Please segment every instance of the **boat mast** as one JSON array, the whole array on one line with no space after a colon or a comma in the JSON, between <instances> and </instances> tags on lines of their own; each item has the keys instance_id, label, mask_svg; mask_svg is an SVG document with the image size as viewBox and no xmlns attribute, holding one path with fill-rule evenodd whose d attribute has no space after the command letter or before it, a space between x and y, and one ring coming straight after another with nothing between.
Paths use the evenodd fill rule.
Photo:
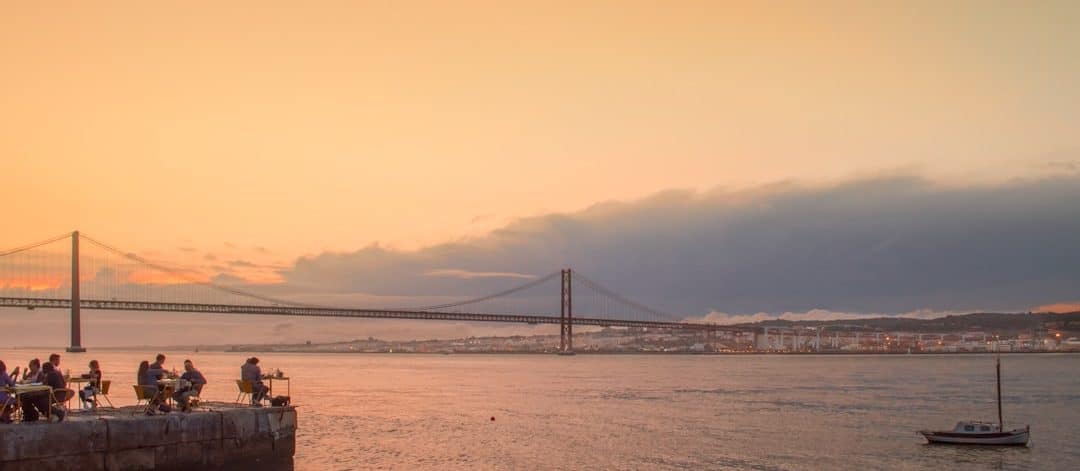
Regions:
<instances>
[{"instance_id":1,"label":"boat mast","mask_svg":"<svg viewBox=\"0 0 1080 471\"><path fill-rule=\"evenodd\" d=\"M1000 358L1000 354L997 357L996 369L997 377L997 403L999 422L999 432L1004 432L1004 426L1002 418L1001 388L1001 375Z\"/></svg>"}]
</instances>

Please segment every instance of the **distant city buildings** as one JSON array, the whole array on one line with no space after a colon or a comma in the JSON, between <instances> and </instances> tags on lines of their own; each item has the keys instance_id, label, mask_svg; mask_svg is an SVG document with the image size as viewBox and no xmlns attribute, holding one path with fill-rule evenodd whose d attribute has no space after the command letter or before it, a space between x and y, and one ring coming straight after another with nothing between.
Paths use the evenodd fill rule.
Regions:
<instances>
[{"instance_id":1,"label":"distant city buildings","mask_svg":"<svg viewBox=\"0 0 1080 471\"><path fill-rule=\"evenodd\" d=\"M676 331L665 329L604 328L577 332L574 340L576 351L583 353L679 353L694 354L717 353L945 353L1080 352L1080 335L1074 332L1055 331L996 333L985 331L941 333L896 331L892 332L843 329L833 326L752 327L742 331L723 331L710 335L697 331ZM498 337L470 337L462 339L435 340L391 341L370 338L344 342L317 344L309 342L298 344L233 346L234 351L256 350L261 351L369 353L555 353L559 346L559 335L547 335Z\"/></svg>"}]
</instances>

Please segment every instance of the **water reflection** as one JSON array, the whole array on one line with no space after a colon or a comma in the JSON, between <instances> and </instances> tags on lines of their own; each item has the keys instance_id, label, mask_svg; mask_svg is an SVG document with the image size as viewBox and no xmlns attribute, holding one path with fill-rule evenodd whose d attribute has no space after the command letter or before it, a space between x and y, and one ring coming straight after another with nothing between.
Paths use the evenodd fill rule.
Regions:
<instances>
[{"instance_id":1,"label":"water reflection","mask_svg":"<svg viewBox=\"0 0 1080 471\"><path fill-rule=\"evenodd\" d=\"M1026 446L991 446L969 445L925 444L924 447L928 457L937 461L971 465L983 469L1009 470L1014 469L1028 469L1037 468L1037 463L1031 460L1032 454L1032 445Z\"/></svg>"},{"instance_id":2,"label":"water reflection","mask_svg":"<svg viewBox=\"0 0 1080 471\"><path fill-rule=\"evenodd\" d=\"M580 355L573 357L510 355L259 354L264 370L281 369L292 377L291 396L299 408L295 460L250 468L307 471L358 469L833 469L1073 469L1080 460L1080 436L1074 427L1080 420L1080 355L1003 355L1004 415L1009 426L1032 425L1032 445L1028 448L982 448L927 445L915 430L949 428L958 420L996 419L993 356L961 355L825 356L718 356ZM209 380L207 400L233 402L243 353L165 352L171 358L192 358ZM99 351L65 356L64 361L76 366L98 358L113 384L116 405L131 405L134 366L157 352ZM0 350L0 358L11 364L49 355L49 351Z\"/></svg>"}]
</instances>

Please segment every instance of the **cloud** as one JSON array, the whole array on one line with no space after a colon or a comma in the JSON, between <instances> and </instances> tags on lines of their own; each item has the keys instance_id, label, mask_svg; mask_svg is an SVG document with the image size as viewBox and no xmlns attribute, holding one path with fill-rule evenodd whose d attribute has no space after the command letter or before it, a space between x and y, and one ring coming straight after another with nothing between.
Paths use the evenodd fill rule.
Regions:
<instances>
[{"instance_id":1,"label":"cloud","mask_svg":"<svg viewBox=\"0 0 1080 471\"><path fill-rule=\"evenodd\" d=\"M424 274L428 276L445 277L466 279L483 278L506 278L529 279L535 279L536 276L527 274L507 272L479 272L456 269L436 269L429 270Z\"/></svg>"},{"instance_id":2,"label":"cloud","mask_svg":"<svg viewBox=\"0 0 1080 471\"><path fill-rule=\"evenodd\" d=\"M197 250L195 248L191 247L181 246L183 247L178 247L178 250L184 252L189 252L187 253L194 252Z\"/></svg>"},{"instance_id":3,"label":"cloud","mask_svg":"<svg viewBox=\"0 0 1080 471\"><path fill-rule=\"evenodd\" d=\"M1037 312L1046 312L1063 313L1080 312L1080 301L1072 301L1070 302L1060 302L1033 307L1030 311Z\"/></svg>"},{"instance_id":4,"label":"cloud","mask_svg":"<svg viewBox=\"0 0 1080 471\"><path fill-rule=\"evenodd\" d=\"M475 216L470 220L470 224L475 224L487 221L495 217L495 214L482 214Z\"/></svg>"},{"instance_id":5,"label":"cloud","mask_svg":"<svg viewBox=\"0 0 1080 471\"><path fill-rule=\"evenodd\" d=\"M217 260L217 256L215 254L211 253L206 253L203 258L207 261L215 261Z\"/></svg>"},{"instance_id":6,"label":"cloud","mask_svg":"<svg viewBox=\"0 0 1080 471\"><path fill-rule=\"evenodd\" d=\"M810 186L787 182L743 190L669 191L636 201L602 203L578 212L521 219L481 237L469 238L412 251L395 250L375 245L351 252L328 252L300 259L279 271L283 282L252 284L252 279L268 268L235 270L223 263L214 267L214 282L305 303L351 307L393 307L435 304L501 291L568 266L630 298L685 318L729 324L773 319L804 320L856 319L886 315L926 318L977 311L1077 310L1080 281L1080 177L1059 177L991 185L947 186L909 175L849 181L830 186ZM215 342L325 341L372 336L403 339L500 334L556 333L558 326L351 319L292 319L271 322L244 316L109 313L96 310L85 334L97 345L130 345L144 341L131 332L146 328L139 322L169 323L156 343ZM66 315L60 310L2 310L0 329L14 329L31 320L43 327L18 338L22 345L64 341L55 334L66 330ZM558 279L535 287L558 313ZM590 301L575 290L575 312ZM88 297L98 288L91 283L83 286ZM111 280L111 273L101 272L94 279Z\"/></svg>"},{"instance_id":7,"label":"cloud","mask_svg":"<svg viewBox=\"0 0 1080 471\"><path fill-rule=\"evenodd\" d=\"M1065 160L1061 161L1052 161L1047 163L1047 166L1052 169L1062 171L1069 172L1073 172L1080 171L1080 160Z\"/></svg>"},{"instance_id":8,"label":"cloud","mask_svg":"<svg viewBox=\"0 0 1080 471\"><path fill-rule=\"evenodd\" d=\"M229 266L237 268L253 268L275 270L285 269L286 265L278 263L258 263L242 259L234 259L226 262Z\"/></svg>"},{"instance_id":9,"label":"cloud","mask_svg":"<svg viewBox=\"0 0 1080 471\"><path fill-rule=\"evenodd\" d=\"M222 272L210 278L210 282L218 285L227 286L238 286L246 284L247 280L234 274L226 272Z\"/></svg>"},{"instance_id":10,"label":"cloud","mask_svg":"<svg viewBox=\"0 0 1080 471\"><path fill-rule=\"evenodd\" d=\"M448 266L468 272L546 274L569 266L623 295L666 311L690 316L715 311L739 313L830 311L899 314L929 307L938 311L961 311L978 307L1002 311L1019 310L1060 299L1075 299L1080 281L1080 177L1063 176L990 185L947 186L912 175L853 180L831 186L810 186L787 182L737 191L667 191L638 201L601 203L579 212L521 219L483 236L405 252L374 246L347 253L330 252L300 259L280 273L287 283L341 293L360 292L374 295L463 297L489 293L516 285L515 279L479 277L467 279L429 275Z\"/></svg>"}]
</instances>

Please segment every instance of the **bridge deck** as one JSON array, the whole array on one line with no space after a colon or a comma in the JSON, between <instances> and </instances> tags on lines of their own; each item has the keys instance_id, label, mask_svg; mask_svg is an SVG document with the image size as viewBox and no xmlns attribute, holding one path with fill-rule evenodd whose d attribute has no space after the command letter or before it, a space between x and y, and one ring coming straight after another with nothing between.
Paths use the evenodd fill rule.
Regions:
<instances>
[{"instance_id":1,"label":"bridge deck","mask_svg":"<svg viewBox=\"0 0 1080 471\"><path fill-rule=\"evenodd\" d=\"M80 309L135 311L267 315L314 317L364 318L432 320L541 324L560 324L560 317L536 314L493 314L462 312L421 311L405 310L284 306L278 305L239 305L149 302L83 299L79 303ZM571 319L574 325L661 328L710 331L741 331L746 330L735 327L711 324L610 319L575 316ZM72 304L70 299L0 297L0 307L70 309Z\"/></svg>"}]
</instances>

